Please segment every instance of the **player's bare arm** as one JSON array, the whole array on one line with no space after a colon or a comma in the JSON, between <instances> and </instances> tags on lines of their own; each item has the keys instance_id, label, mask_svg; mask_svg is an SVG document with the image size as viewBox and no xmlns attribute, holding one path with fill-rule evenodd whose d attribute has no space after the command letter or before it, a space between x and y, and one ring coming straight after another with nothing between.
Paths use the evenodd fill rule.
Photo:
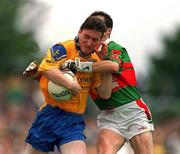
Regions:
<instances>
[{"instance_id":1,"label":"player's bare arm","mask_svg":"<svg viewBox=\"0 0 180 154\"><path fill-rule=\"evenodd\" d=\"M72 61L64 62L66 63L62 66L64 70L65 68L69 69L74 72L75 71L88 72L92 72L109 73L114 73L118 71L119 69L119 64L115 62L113 62L109 60L104 60L97 62L80 62L75 61L75 62L71 60ZM23 75L27 76L28 77L36 79L42 73L38 72L39 63L32 61L28 67L27 67L23 73ZM84 69L87 68L89 69Z\"/></svg>"},{"instance_id":2,"label":"player's bare arm","mask_svg":"<svg viewBox=\"0 0 180 154\"><path fill-rule=\"evenodd\" d=\"M44 71L43 74L49 79L59 85L63 86L72 91L76 93L78 93L81 88L77 81L77 80L74 76L74 80L70 80L67 78L66 77L59 69L55 68L51 69L47 71Z\"/></svg>"},{"instance_id":3,"label":"player's bare arm","mask_svg":"<svg viewBox=\"0 0 180 154\"><path fill-rule=\"evenodd\" d=\"M73 70L71 69L81 72L91 72L108 73L114 73L118 71L119 69L119 64L115 62L108 60L103 60L96 62L83 62L79 60L81 59L77 58L76 57L75 61L69 61L66 63L65 63L63 67L68 69Z\"/></svg>"},{"instance_id":4,"label":"player's bare arm","mask_svg":"<svg viewBox=\"0 0 180 154\"><path fill-rule=\"evenodd\" d=\"M101 84L97 89L98 94L100 98L105 99L109 99L111 97L112 89L112 74L110 73L103 73L102 76L102 80Z\"/></svg>"},{"instance_id":5,"label":"player's bare arm","mask_svg":"<svg viewBox=\"0 0 180 154\"><path fill-rule=\"evenodd\" d=\"M93 72L108 73L114 73L118 71L119 69L119 64L115 62L113 62L109 60L101 60L103 61L94 62L92 65L92 70Z\"/></svg>"}]
</instances>

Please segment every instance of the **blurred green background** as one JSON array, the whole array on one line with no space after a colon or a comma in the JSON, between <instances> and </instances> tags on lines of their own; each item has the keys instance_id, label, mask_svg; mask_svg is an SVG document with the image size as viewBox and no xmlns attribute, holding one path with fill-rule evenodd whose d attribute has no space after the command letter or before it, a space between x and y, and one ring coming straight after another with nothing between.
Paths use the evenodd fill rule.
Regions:
<instances>
[{"instance_id":1,"label":"blurred green background","mask_svg":"<svg viewBox=\"0 0 180 154\"><path fill-rule=\"evenodd\" d=\"M0 0L0 62L1 60L0 69L0 154L20 154L24 152L25 146L24 139L39 106L43 100L41 93L38 88L38 82L26 78L21 75L23 71L31 61L35 59L40 60L43 55L34 38L34 30L37 20L32 21L34 26L27 31L23 31L22 27L17 24L17 15L19 12L19 8L28 3L32 3L32 6L37 6L42 14L43 12L42 5L34 2L35 1L11 0ZM161 41L161 48L153 53L161 53L151 57L150 64L150 68L146 76L141 75L137 76L139 84L139 88L143 98L147 103L153 115L156 130L154 134L155 154L179 154L180 136L180 59L179 61L180 53L180 27L176 26L173 33L169 33L164 36ZM85 116L87 123L86 132L87 136L88 154L95 154L95 145L97 132L96 127L95 118L99 111L93 103L89 97L89 99L87 110Z\"/></svg>"}]
</instances>

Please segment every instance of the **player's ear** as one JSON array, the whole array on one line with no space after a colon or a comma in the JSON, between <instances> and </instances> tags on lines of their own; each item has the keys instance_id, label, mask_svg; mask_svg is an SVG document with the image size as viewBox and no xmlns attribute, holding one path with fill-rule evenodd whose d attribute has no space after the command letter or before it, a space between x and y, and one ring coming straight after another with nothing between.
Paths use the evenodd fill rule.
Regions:
<instances>
[{"instance_id":1,"label":"player's ear","mask_svg":"<svg viewBox=\"0 0 180 154\"><path fill-rule=\"evenodd\" d=\"M112 28L110 27L108 28L107 29L107 33L110 35L112 31Z\"/></svg>"},{"instance_id":2,"label":"player's ear","mask_svg":"<svg viewBox=\"0 0 180 154\"><path fill-rule=\"evenodd\" d=\"M82 30L79 30L78 33L78 38L80 34L81 34Z\"/></svg>"}]
</instances>

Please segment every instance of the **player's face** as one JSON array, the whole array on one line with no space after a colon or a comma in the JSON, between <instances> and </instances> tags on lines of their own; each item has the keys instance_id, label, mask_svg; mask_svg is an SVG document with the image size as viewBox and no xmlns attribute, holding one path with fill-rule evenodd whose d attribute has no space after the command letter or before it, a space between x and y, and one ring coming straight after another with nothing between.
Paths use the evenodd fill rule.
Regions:
<instances>
[{"instance_id":1,"label":"player's face","mask_svg":"<svg viewBox=\"0 0 180 154\"><path fill-rule=\"evenodd\" d=\"M84 55L88 56L89 55L93 52L94 52L98 44L100 43L101 39L102 33L98 32L94 30L85 29L81 31L80 30L78 34L79 38L79 42L81 50L82 51Z\"/></svg>"},{"instance_id":2,"label":"player's face","mask_svg":"<svg viewBox=\"0 0 180 154\"><path fill-rule=\"evenodd\" d=\"M108 50L107 41L106 43L107 39L111 38L110 37L110 33L111 35L112 28L107 28L107 29L102 38L101 39L101 43L97 46L96 50L97 48L96 52L100 59L106 59L108 55Z\"/></svg>"}]
</instances>

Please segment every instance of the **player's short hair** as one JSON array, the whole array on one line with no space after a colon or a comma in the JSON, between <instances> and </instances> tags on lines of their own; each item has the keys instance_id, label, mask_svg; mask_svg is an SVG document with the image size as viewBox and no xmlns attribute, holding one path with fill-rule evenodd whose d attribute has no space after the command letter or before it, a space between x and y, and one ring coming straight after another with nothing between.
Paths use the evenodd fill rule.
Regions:
<instances>
[{"instance_id":1,"label":"player's short hair","mask_svg":"<svg viewBox=\"0 0 180 154\"><path fill-rule=\"evenodd\" d=\"M104 33L107 29L106 25L104 21L98 17L94 16L89 16L84 22L81 26L80 29L81 31L85 29L95 30L96 31L102 33L102 37Z\"/></svg>"},{"instance_id":2,"label":"player's short hair","mask_svg":"<svg viewBox=\"0 0 180 154\"><path fill-rule=\"evenodd\" d=\"M93 12L90 16L100 16L104 17L105 23L108 29L109 28L113 28L113 20L110 15L105 12L101 11L97 11Z\"/></svg>"}]
</instances>

